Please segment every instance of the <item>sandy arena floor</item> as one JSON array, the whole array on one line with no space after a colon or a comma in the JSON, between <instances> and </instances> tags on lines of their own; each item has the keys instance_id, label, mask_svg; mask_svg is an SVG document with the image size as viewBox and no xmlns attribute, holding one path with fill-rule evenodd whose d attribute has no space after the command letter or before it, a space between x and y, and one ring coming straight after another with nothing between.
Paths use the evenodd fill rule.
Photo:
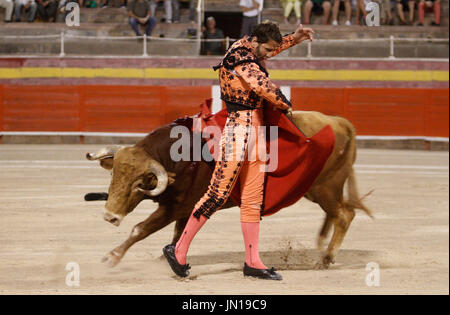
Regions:
<instances>
[{"instance_id":1,"label":"sandy arena floor","mask_svg":"<svg viewBox=\"0 0 450 315\"><path fill-rule=\"evenodd\" d=\"M156 204L146 200L117 228L102 220L103 201L85 202L82 198L86 192L107 191L110 175L93 162L84 159L85 153L102 147L98 145L0 145L0 294L266 294L449 294L449 152L376 150L360 149L356 167L360 194L376 189L365 202L373 211L376 219L372 220L360 211L356 215L334 265L328 270L320 271L313 270L319 254L315 247L316 238L325 213L315 204L304 200L262 221L260 247L263 261L269 266L275 266L282 273L284 280L280 282L247 279L242 276L244 252L239 220L239 209L235 208L218 212L202 229L192 244L188 259L192 266L190 279L177 280L161 257L161 248L172 240L173 224L132 247L119 265L111 269L100 263L103 256L125 240L134 225L143 220L156 209ZM79 287L66 285L66 278L70 271L65 268L69 262L76 262L81 270ZM367 264L372 262L379 265L379 286L366 285Z\"/></svg>"}]
</instances>

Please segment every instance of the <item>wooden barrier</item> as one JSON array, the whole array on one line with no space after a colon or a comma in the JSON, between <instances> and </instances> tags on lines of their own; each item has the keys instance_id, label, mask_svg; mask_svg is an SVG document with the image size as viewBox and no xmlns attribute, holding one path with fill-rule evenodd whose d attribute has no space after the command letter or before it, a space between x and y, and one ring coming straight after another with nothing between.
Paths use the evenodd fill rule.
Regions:
<instances>
[{"instance_id":1,"label":"wooden barrier","mask_svg":"<svg viewBox=\"0 0 450 315\"><path fill-rule=\"evenodd\" d=\"M393 89L383 88L291 88L291 99L295 110L314 110L330 115L337 115L347 118L355 125L358 135L397 136L449 137L449 89L405 89L397 88Z\"/></svg>"},{"instance_id":2,"label":"wooden barrier","mask_svg":"<svg viewBox=\"0 0 450 315\"><path fill-rule=\"evenodd\" d=\"M4 98L0 92L0 109L2 105L3 120L0 130L5 131L74 131L97 132L148 132L163 124L168 123L181 116L196 114L199 110L199 106L204 99L211 97L211 87L171 87L149 86L99 86L87 85L80 86L0 86L0 90L4 90Z\"/></svg>"},{"instance_id":3,"label":"wooden barrier","mask_svg":"<svg viewBox=\"0 0 450 315\"><path fill-rule=\"evenodd\" d=\"M0 85L0 132L3 131L3 105L4 101L3 94L3 89L4 89L2 85ZM1 140L1 136L0 138Z\"/></svg>"},{"instance_id":4,"label":"wooden barrier","mask_svg":"<svg viewBox=\"0 0 450 315\"><path fill-rule=\"evenodd\" d=\"M76 86L0 85L0 131L30 131L35 132L56 131L105 132L148 132L179 117L197 113L203 100L211 97L211 86L174 86L82 85ZM326 114L343 116L348 119L355 125L358 135L389 136L414 136L449 137L449 89L366 88L308 88L292 87L291 96L294 109L319 111Z\"/></svg>"},{"instance_id":5,"label":"wooden barrier","mask_svg":"<svg viewBox=\"0 0 450 315\"><path fill-rule=\"evenodd\" d=\"M50 87L40 86L3 86L3 131L74 131L78 130L79 112L77 107L79 102L78 87L64 86L54 86Z\"/></svg>"}]
</instances>

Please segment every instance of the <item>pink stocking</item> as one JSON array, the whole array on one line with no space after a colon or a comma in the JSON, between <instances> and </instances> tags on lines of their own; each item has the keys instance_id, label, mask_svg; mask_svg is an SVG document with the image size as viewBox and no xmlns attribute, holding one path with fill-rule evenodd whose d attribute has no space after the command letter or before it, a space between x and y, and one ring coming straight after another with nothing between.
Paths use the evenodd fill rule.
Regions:
<instances>
[{"instance_id":1,"label":"pink stocking","mask_svg":"<svg viewBox=\"0 0 450 315\"><path fill-rule=\"evenodd\" d=\"M259 254L258 244L259 240L259 222L250 222L252 223L245 222L241 222L241 225L244 239L246 255L246 264L252 268L261 269L267 269L260 259Z\"/></svg>"},{"instance_id":2,"label":"pink stocking","mask_svg":"<svg viewBox=\"0 0 450 315\"><path fill-rule=\"evenodd\" d=\"M184 265L186 264L186 256L191 242L197 233L208 219L201 214L199 220L191 214L190 219L189 219L181 236L175 247L175 255L179 264Z\"/></svg>"}]
</instances>

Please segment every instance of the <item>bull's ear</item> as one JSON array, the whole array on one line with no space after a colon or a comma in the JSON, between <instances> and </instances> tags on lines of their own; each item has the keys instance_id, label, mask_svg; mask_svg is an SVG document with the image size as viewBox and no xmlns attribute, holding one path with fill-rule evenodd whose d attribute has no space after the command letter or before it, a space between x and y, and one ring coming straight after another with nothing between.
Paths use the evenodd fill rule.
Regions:
<instances>
[{"instance_id":1,"label":"bull's ear","mask_svg":"<svg viewBox=\"0 0 450 315\"><path fill-rule=\"evenodd\" d=\"M167 172L168 176L168 185L170 185L174 183L176 179L175 176L176 178L176 174L171 172Z\"/></svg>"},{"instance_id":2,"label":"bull's ear","mask_svg":"<svg viewBox=\"0 0 450 315\"><path fill-rule=\"evenodd\" d=\"M107 170L112 170L113 166L113 160L115 159L111 158L106 158L101 160L100 161L100 166Z\"/></svg>"},{"instance_id":3,"label":"bull's ear","mask_svg":"<svg viewBox=\"0 0 450 315\"><path fill-rule=\"evenodd\" d=\"M175 173L169 172L168 173L168 184L170 185L174 183L176 179L175 180L176 175Z\"/></svg>"}]
</instances>

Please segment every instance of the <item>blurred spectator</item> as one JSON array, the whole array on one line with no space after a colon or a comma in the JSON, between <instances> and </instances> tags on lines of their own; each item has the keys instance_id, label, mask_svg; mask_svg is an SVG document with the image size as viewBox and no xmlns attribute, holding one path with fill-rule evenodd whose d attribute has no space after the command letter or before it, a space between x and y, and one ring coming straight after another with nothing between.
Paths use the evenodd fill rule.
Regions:
<instances>
[{"instance_id":1,"label":"blurred spectator","mask_svg":"<svg viewBox=\"0 0 450 315\"><path fill-rule=\"evenodd\" d=\"M294 8L294 10L297 20L297 24L300 24L301 22L301 8L302 2L299 0L286 0L286 2L284 8L284 23L287 24L289 23L288 20L291 13Z\"/></svg>"},{"instance_id":2,"label":"blurred spectator","mask_svg":"<svg viewBox=\"0 0 450 315\"><path fill-rule=\"evenodd\" d=\"M377 0L376 2L379 4L380 8L380 24L383 25L393 25L393 18L391 8L391 0Z\"/></svg>"},{"instance_id":3,"label":"blurred spectator","mask_svg":"<svg viewBox=\"0 0 450 315\"><path fill-rule=\"evenodd\" d=\"M100 5L103 8L105 8L109 6L109 1L111 0L101 0ZM127 0L120 0L120 8L126 8Z\"/></svg>"},{"instance_id":4,"label":"blurred spectator","mask_svg":"<svg viewBox=\"0 0 450 315\"><path fill-rule=\"evenodd\" d=\"M84 7L87 8L96 8L98 5L97 1L93 0L85 0L84 3Z\"/></svg>"},{"instance_id":5,"label":"blurred spectator","mask_svg":"<svg viewBox=\"0 0 450 315\"><path fill-rule=\"evenodd\" d=\"M61 12L65 12L66 11L62 9L66 7L66 4L73 2L78 4L81 9L82 6L83 8L84 0L59 0L58 8L59 8Z\"/></svg>"},{"instance_id":6,"label":"blurred spectator","mask_svg":"<svg viewBox=\"0 0 450 315\"><path fill-rule=\"evenodd\" d=\"M64 1L66 4L71 2L78 3L80 8L83 7L84 3L84 0L62 0L60 1Z\"/></svg>"},{"instance_id":7,"label":"blurred spectator","mask_svg":"<svg viewBox=\"0 0 450 315\"><path fill-rule=\"evenodd\" d=\"M424 21L425 15L427 11L431 12L432 10L434 13L434 20L431 24L431 25L436 26L440 26L441 5L440 0L421 0L419 4L418 12L419 18L419 25L422 26L424 25Z\"/></svg>"},{"instance_id":8,"label":"blurred spectator","mask_svg":"<svg viewBox=\"0 0 450 315\"><path fill-rule=\"evenodd\" d=\"M66 0L60 0L58 4L58 6L57 11L61 14L57 14L58 17L62 16L65 12L65 10Z\"/></svg>"},{"instance_id":9,"label":"blurred spectator","mask_svg":"<svg viewBox=\"0 0 450 315\"><path fill-rule=\"evenodd\" d=\"M400 20L400 24L403 25L412 25L414 21L414 14L415 0L397 0L397 12ZM404 11L409 11L409 18L407 23L405 19L405 14Z\"/></svg>"},{"instance_id":10,"label":"blurred spectator","mask_svg":"<svg viewBox=\"0 0 450 315\"><path fill-rule=\"evenodd\" d=\"M317 15L321 15L323 12L324 18L324 24L328 26L328 21L330 16L331 8L331 4L329 0L307 0L306 4L305 5L305 9L304 24L310 24L311 15L311 11Z\"/></svg>"},{"instance_id":11,"label":"blurred spectator","mask_svg":"<svg viewBox=\"0 0 450 315\"><path fill-rule=\"evenodd\" d=\"M132 28L136 34L136 36L141 36L139 29L140 25L145 27L145 32L147 36L150 36L153 29L156 24L156 20L153 16L150 8L150 4L148 0L128 0L127 10L129 17L129 23Z\"/></svg>"},{"instance_id":12,"label":"blurred spectator","mask_svg":"<svg viewBox=\"0 0 450 315\"><path fill-rule=\"evenodd\" d=\"M151 15L154 17L155 15L156 9L159 2L164 2L165 14L165 21L168 23L172 23L172 0L150 0Z\"/></svg>"},{"instance_id":13,"label":"blurred spectator","mask_svg":"<svg viewBox=\"0 0 450 315\"><path fill-rule=\"evenodd\" d=\"M12 17L14 6L14 4L12 0L0 0L0 8L2 7L6 9L4 21L6 22L10 22L12 21Z\"/></svg>"},{"instance_id":14,"label":"blurred spectator","mask_svg":"<svg viewBox=\"0 0 450 315\"><path fill-rule=\"evenodd\" d=\"M37 12L39 17L46 22L55 22L56 18L57 8L58 5L57 0L36 0L37 2Z\"/></svg>"},{"instance_id":15,"label":"blurred spectator","mask_svg":"<svg viewBox=\"0 0 450 315\"><path fill-rule=\"evenodd\" d=\"M224 42L223 44L224 35L221 29L216 28L216 22L214 17L208 17L206 23L206 27L203 33L203 38L207 40L211 39L216 40L222 39L222 41L215 41L211 42L205 41L203 46L204 54L207 55L224 55Z\"/></svg>"},{"instance_id":16,"label":"blurred spectator","mask_svg":"<svg viewBox=\"0 0 450 315\"><path fill-rule=\"evenodd\" d=\"M338 21L339 11L341 10L345 10L346 18L346 20L345 25L350 26L351 24L351 15L352 11L351 4L350 0L334 0L332 11L332 17L333 21L331 25L336 26L338 25Z\"/></svg>"},{"instance_id":17,"label":"blurred spectator","mask_svg":"<svg viewBox=\"0 0 450 315\"><path fill-rule=\"evenodd\" d=\"M372 2L372 0L356 0L355 17L355 24L357 25L361 25L359 24L365 25L365 21L362 22L361 19L365 18L367 14L365 7L366 7L367 3Z\"/></svg>"},{"instance_id":18,"label":"blurred spectator","mask_svg":"<svg viewBox=\"0 0 450 315\"><path fill-rule=\"evenodd\" d=\"M240 0L240 6L243 13L243 20L242 24L240 38L246 35L250 35L258 23L258 16L262 8L263 0Z\"/></svg>"},{"instance_id":19,"label":"blurred spectator","mask_svg":"<svg viewBox=\"0 0 450 315\"><path fill-rule=\"evenodd\" d=\"M173 22L179 22L180 20L180 2L189 2L189 21L191 22L195 22L196 12L196 0L172 0L173 8Z\"/></svg>"},{"instance_id":20,"label":"blurred spectator","mask_svg":"<svg viewBox=\"0 0 450 315\"><path fill-rule=\"evenodd\" d=\"M22 10L28 13L28 17L27 21L30 22L30 23L34 21L37 8L36 2L33 0L15 0L15 11L14 9L15 17L15 21L20 23L21 19Z\"/></svg>"}]
</instances>

